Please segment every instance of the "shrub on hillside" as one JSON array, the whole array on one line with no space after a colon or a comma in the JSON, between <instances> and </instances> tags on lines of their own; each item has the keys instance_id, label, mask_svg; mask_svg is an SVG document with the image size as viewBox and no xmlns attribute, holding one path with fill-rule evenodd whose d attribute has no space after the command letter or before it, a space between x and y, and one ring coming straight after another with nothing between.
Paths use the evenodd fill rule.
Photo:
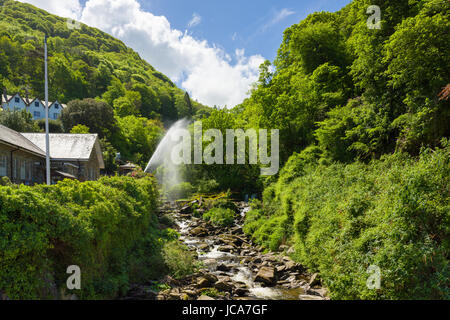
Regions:
<instances>
[{"instance_id":1,"label":"shrub on hillside","mask_svg":"<svg viewBox=\"0 0 450 320\"><path fill-rule=\"evenodd\" d=\"M220 208L213 208L204 214L203 217L206 221L210 221L211 223L215 225L224 227L233 225L235 216L235 211L231 210L232 209Z\"/></svg>"},{"instance_id":2,"label":"shrub on hillside","mask_svg":"<svg viewBox=\"0 0 450 320\"><path fill-rule=\"evenodd\" d=\"M192 252L189 251L187 247L181 244L177 241L173 241L165 243L163 250L163 255L165 263L174 277L179 279L189 275L195 272L195 258Z\"/></svg>"}]
</instances>

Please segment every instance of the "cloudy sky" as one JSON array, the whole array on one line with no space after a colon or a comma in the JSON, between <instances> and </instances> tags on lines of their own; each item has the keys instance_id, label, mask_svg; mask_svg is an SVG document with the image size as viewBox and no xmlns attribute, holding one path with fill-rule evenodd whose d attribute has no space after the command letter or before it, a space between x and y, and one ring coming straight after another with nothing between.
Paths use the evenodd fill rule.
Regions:
<instances>
[{"instance_id":1,"label":"cloudy sky","mask_svg":"<svg viewBox=\"0 0 450 320\"><path fill-rule=\"evenodd\" d=\"M191 97L204 104L231 107L242 102L251 86L258 78L259 65L266 59L273 61L282 39L283 30L315 11L337 11L351 1L349 0L188 0L27 0L21 0L63 17L69 17L98 28L120 39L127 45L135 50L158 70L170 77L180 87L190 93Z\"/></svg>"}]
</instances>

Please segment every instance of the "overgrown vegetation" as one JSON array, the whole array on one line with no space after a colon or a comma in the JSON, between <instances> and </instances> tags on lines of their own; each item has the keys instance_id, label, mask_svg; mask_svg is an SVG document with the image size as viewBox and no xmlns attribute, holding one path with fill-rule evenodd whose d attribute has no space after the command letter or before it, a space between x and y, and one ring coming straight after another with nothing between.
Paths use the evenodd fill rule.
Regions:
<instances>
[{"instance_id":1,"label":"overgrown vegetation","mask_svg":"<svg viewBox=\"0 0 450 320\"><path fill-rule=\"evenodd\" d=\"M52 298L58 295L60 289L65 288L67 277L66 268L71 265L79 265L82 273L82 289L76 293L81 299L112 298L127 292L129 283L156 279L167 271L161 252L164 242L174 238L173 232L159 229L156 213L158 195L154 178L134 179L130 177L103 178L97 182L80 182L66 180L50 187L42 185L33 187L9 185L0 187L0 287L11 299Z\"/></svg>"},{"instance_id":2,"label":"overgrown vegetation","mask_svg":"<svg viewBox=\"0 0 450 320\"><path fill-rule=\"evenodd\" d=\"M165 244L163 250L163 254L164 260L169 269L171 274L176 278L180 279L189 275L195 272L196 268L196 260L194 254L185 246L181 244L177 241L172 241Z\"/></svg>"},{"instance_id":3,"label":"overgrown vegetation","mask_svg":"<svg viewBox=\"0 0 450 320\"><path fill-rule=\"evenodd\" d=\"M233 210L224 208L216 207L203 214L203 218L207 221L209 221L213 224L219 226L225 227L233 225L235 216L235 212Z\"/></svg>"},{"instance_id":4,"label":"overgrown vegetation","mask_svg":"<svg viewBox=\"0 0 450 320\"><path fill-rule=\"evenodd\" d=\"M257 242L275 251L282 242L294 245L295 259L313 271L319 272L325 284L329 287L333 298L344 299L449 299L448 280L450 276L448 257L450 250L450 208L449 195L450 177L449 144L444 142L445 148L435 150L425 149L418 160L402 152L366 164L359 162L348 164L319 165L301 160L301 155L295 155L281 174L278 182L264 191L263 203L254 203L254 210L247 215L245 230ZM381 290L369 290L366 284L369 275L366 271L370 265L380 266L382 275Z\"/></svg>"},{"instance_id":5,"label":"overgrown vegetation","mask_svg":"<svg viewBox=\"0 0 450 320\"><path fill-rule=\"evenodd\" d=\"M445 0L391 0L355 0L336 13L317 12L285 30L283 41L273 64L268 61L261 66L260 80L255 85L250 98L232 110L217 110L203 120L203 129L218 128L225 134L225 129L248 128L280 129L280 154L281 166L285 164L292 154L307 149L318 155L322 163L342 162L349 163L359 160L366 162L397 151L404 151L417 156L422 146L438 147L442 137L449 137L450 110L448 100L440 94L449 82L450 66L450 44L448 40L449 28L450 3ZM259 166L241 165L228 166L212 165L192 168L190 178L195 186L197 181L213 179L218 182L221 190L229 189L243 193L257 193L275 180L259 179ZM367 24L367 8L372 5L380 6L382 14L381 29L368 29Z\"/></svg>"}]
</instances>

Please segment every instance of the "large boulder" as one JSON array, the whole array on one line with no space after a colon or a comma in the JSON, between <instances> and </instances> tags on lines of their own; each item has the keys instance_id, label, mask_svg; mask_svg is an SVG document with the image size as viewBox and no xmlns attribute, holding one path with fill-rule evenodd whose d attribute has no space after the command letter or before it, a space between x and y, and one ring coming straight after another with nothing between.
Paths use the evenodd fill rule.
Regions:
<instances>
[{"instance_id":1,"label":"large boulder","mask_svg":"<svg viewBox=\"0 0 450 320\"><path fill-rule=\"evenodd\" d=\"M208 235L208 230L206 228L200 227L196 227L190 231L190 234L193 236L199 237L203 237Z\"/></svg>"},{"instance_id":2,"label":"large boulder","mask_svg":"<svg viewBox=\"0 0 450 320\"><path fill-rule=\"evenodd\" d=\"M263 267L261 268L260 268L255 278L255 282L260 282L265 284L269 286L274 285L276 282L276 270L272 267Z\"/></svg>"},{"instance_id":3,"label":"large boulder","mask_svg":"<svg viewBox=\"0 0 450 320\"><path fill-rule=\"evenodd\" d=\"M204 274L197 279L197 288L205 288L212 287L218 280L217 276L216 276L212 274Z\"/></svg>"},{"instance_id":4,"label":"large boulder","mask_svg":"<svg viewBox=\"0 0 450 320\"><path fill-rule=\"evenodd\" d=\"M224 281L219 281L215 283L214 286L218 291L223 292L232 292L234 288L235 287L231 284Z\"/></svg>"},{"instance_id":5,"label":"large boulder","mask_svg":"<svg viewBox=\"0 0 450 320\"><path fill-rule=\"evenodd\" d=\"M319 285L321 284L320 279L318 273L314 273L311 277L309 282L309 286L314 287L312 286Z\"/></svg>"}]
</instances>

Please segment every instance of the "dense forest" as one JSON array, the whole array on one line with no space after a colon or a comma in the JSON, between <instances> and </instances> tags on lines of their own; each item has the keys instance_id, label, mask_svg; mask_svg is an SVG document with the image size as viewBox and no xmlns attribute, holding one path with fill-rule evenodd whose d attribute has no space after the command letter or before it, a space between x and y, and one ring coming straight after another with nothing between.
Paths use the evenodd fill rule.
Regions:
<instances>
[{"instance_id":1,"label":"dense forest","mask_svg":"<svg viewBox=\"0 0 450 320\"><path fill-rule=\"evenodd\" d=\"M208 112L208 108L190 99L189 95L181 90L169 79L145 61L134 51L115 38L97 29L81 24L79 29L73 28L67 20L48 13L33 6L15 1L0 0L0 87L6 89L9 94L21 93L25 96L44 98L44 34L48 34L49 70L49 100L69 104L61 123L53 123L52 132L70 132L74 126L81 124L87 127L91 133L99 133L103 141L103 148L111 152L105 155L108 160L108 171L112 172L115 168L110 157L118 150L126 160L130 160L142 165L148 160L163 132L163 124L167 125L180 118L193 116L196 112ZM14 119L15 115L10 115L9 119L3 119L1 123L27 123L26 119ZM30 130L33 126L19 126L15 129ZM76 101L91 98L98 100ZM80 113L80 102L84 111Z\"/></svg>"},{"instance_id":2,"label":"dense forest","mask_svg":"<svg viewBox=\"0 0 450 320\"><path fill-rule=\"evenodd\" d=\"M292 26L285 31L284 38L273 65L268 61L261 66L260 78L248 99L232 110L216 111L202 123L205 130L211 127L220 128L263 128L280 130L280 156L283 164L291 157L317 158L318 162L328 164L335 162L348 163L359 161L367 163L386 154L402 151L417 157L422 147L441 147L442 138L449 136L450 111L448 99L441 94L449 82L450 66L450 41L449 2L444 0L400 1L371 1L357 0L335 13L321 12L312 14L298 24ZM366 11L370 5L378 5L382 12L381 29L368 29L367 24L368 15ZM216 169L206 172L215 175L215 179L230 179L225 167L222 175L218 176ZM232 189L240 185L240 175L236 182L226 181ZM250 174L247 181L252 185L258 176Z\"/></svg>"}]
</instances>

